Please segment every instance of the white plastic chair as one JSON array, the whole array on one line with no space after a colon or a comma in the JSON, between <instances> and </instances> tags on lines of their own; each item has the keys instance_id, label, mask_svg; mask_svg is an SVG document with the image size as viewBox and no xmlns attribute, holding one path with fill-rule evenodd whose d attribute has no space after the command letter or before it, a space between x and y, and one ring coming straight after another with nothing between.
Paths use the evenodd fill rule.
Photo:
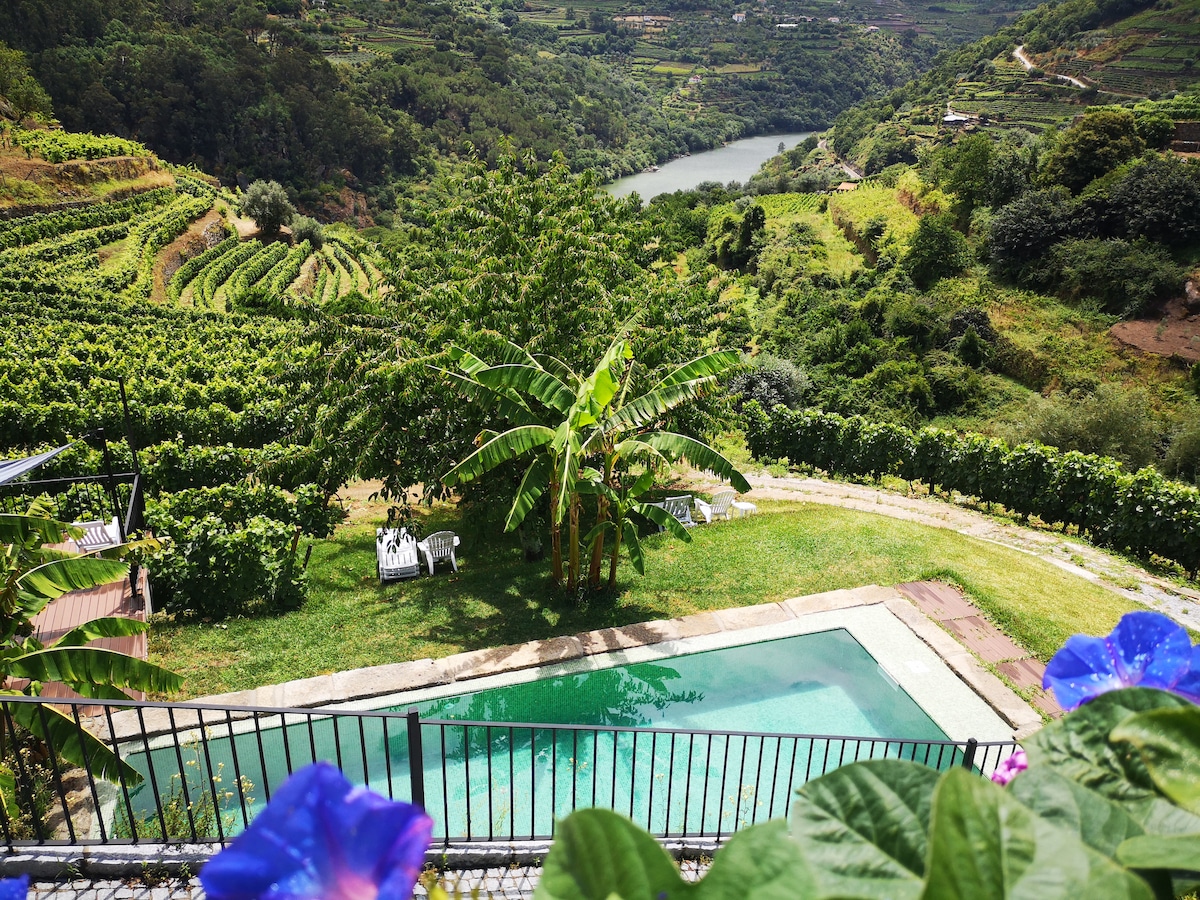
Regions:
<instances>
[{"instance_id":1,"label":"white plastic chair","mask_svg":"<svg viewBox=\"0 0 1200 900\"><path fill-rule=\"evenodd\" d=\"M692 519L692 498L691 494L664 498L661 506L685 527L694 527L697 523Z\"/></svg>"},{"instance_id":2,"label":"white plastic chair","mask_svg":"<svg viewBox=\"0 0 1200 900\"><path fill-rule=\"evenodd\" d=\"M83 530L84 534L79 538L75 542L81 552L88 553L114 546L121 544L120 531L117 518L113 517L109 523L100 520L72 523Z\"/></svg>"},{"instance_id":3,"label":"white plastic chair","mask_svg":"<svg viewBox=\"0 0 1200 900\"><path fill-rule=\"evenodd\" d=\"M417 543L417 547L422 551L428 564L429 574L434 575L434 562L448 559L451 563L454 572L458 572L455 554L455 549L460 543L459 537L451 531L441 531L430 535L423 540Z\"/></svg>"},{"instance_id":4,"label":"white plastic chair","mask_svg":"<svg viewBox=\"0 0 1200 900\"><path fill-rule=\"evenodd\" d=\"M731 518L732 505L736 496L736 491L732 489L724 489L713 494L711 502L707 502L700 499L695 499L695 506L704 517L706 524L710 524L717 518L723 518L727 520Z\"/></svg>"},{"instance_id":5,"label":"white plastic chair","mask_svg":"<svg viewBox=\"0 0 1200 900\"><path fill-rule=\"evenodd\" d=\"M377 573L381 585L390 580L416 577L420 571L417 541L403 528L377 528Z\"/></svg>"}]
</instances>

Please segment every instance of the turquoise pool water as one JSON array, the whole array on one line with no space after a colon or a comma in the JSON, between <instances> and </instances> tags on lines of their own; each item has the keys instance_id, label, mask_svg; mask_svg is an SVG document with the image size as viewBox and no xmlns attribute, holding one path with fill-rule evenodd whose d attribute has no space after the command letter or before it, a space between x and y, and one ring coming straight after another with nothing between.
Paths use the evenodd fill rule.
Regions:
<instances>
[{"instance_id":1,"label":"turquoise pool water","mask_svg":"<svg viewBox=\"0 0 1200 900\"><path fill-rule=\"evenodd\" d=\"M659 834L723 834L755 821L785 814L793 788L841 763L874 756L913 757L944 766L954 762L954 751L932 743L947 737L846 630L838 630L540 679L415 703L423 719L451 720L450 724L422 726L426 803L439 838L532 838L550 835L553 821L577 806L606 806L623 812ZM278 727L262 721L256 730L230 738L228 728L210 728L205 740L180 755L173 747L133 754L129 760L149 777L132 795L137 819L152 809L154 784L163 797L172 784L179 795L186 779L189 800L213 794L206 780L219 771L223 793L216 794L228 830L237 831L265 803L266 787L279 785L288 771L317 758L338 762L351 780L407 800L410 794L410 750L404 720L367 716ZM778 736L793 734L843 736L887 741L799 740ZM453 724L467 722L582 726L566 729ZM682 730L687 733L628 731L641 728ZM239 778L253 787L237 793Z\"/></svg>"}]
</instances>

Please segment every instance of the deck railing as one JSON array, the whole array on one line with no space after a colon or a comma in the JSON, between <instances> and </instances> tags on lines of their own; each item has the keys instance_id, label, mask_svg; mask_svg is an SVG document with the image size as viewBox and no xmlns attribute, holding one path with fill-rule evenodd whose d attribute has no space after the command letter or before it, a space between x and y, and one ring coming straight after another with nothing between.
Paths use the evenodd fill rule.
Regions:
<instances>
[{"instance_id":1,"label":"deck railing","mask_svg":"<svg viewBox=\"0 0 1200 900\"><path fill-rule=\"evenodd\" d=\"M959 765L987 775L1016 747L1015 742L945 741L611 726L422 719L417 712L286 708L6 697L0 700L0 724L6 736L3 761L16 776L16 812L0 811L0 833L9 848L26 845L153 844L225 844L250 823L290 773L318 759L333 762L352 780L385 795L423 805L435 821L435 841L445 844L552 839L556 821L575 808L597 806L617 809L660 838L719 841L743 827L786 814L792 792L808 780L856 760L887 757L911 760L941 769ZM139 773L106 781L64 761L62 750L85 730ZM38 721L65 715L67 729L42 742L13 725L18 704L32 704ZM83 756L95 762L95 745L84 744Z\"/></svg>"}]
</instances>

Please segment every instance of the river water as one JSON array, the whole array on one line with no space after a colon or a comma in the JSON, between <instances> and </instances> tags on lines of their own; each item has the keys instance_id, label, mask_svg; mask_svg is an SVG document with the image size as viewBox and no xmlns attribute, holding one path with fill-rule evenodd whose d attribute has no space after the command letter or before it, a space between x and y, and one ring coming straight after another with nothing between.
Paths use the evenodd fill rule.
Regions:
<instances>
[{"instance_id":1,"label":"river water","mask_svg":"<svg viewBox=\"0 0 1200 900\"><path fill-rule=\"evenodd\" d=\"M812 132L804 132L751 137L732 142L722 147L675 159L661 166L659 171L626 176L604 186L604 190L617 197L627 196L636 191L645 202L659 194L691 189L706 181L714 181L724 184L734 180L744 183L769 159L777 154L781 141L788 150L802 142Z\"/></svg>"}]
</instances>

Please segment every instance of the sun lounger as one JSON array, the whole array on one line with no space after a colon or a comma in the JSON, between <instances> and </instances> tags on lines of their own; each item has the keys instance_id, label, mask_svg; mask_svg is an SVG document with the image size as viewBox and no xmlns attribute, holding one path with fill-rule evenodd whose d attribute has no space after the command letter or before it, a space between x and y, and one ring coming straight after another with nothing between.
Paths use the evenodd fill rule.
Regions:
<instances>
[{"instance_id":1,"label":"sun lounger","mask_svg":"<svg viewBox=\"0 0 1200 900\"><path fill-rule=\"evenodd\" d=\"M376 541L377 563L377 573L381 584L391 580L416 577L420 571L417 541L403 528L378 528Z\"/></svg>"}]
</instances>

